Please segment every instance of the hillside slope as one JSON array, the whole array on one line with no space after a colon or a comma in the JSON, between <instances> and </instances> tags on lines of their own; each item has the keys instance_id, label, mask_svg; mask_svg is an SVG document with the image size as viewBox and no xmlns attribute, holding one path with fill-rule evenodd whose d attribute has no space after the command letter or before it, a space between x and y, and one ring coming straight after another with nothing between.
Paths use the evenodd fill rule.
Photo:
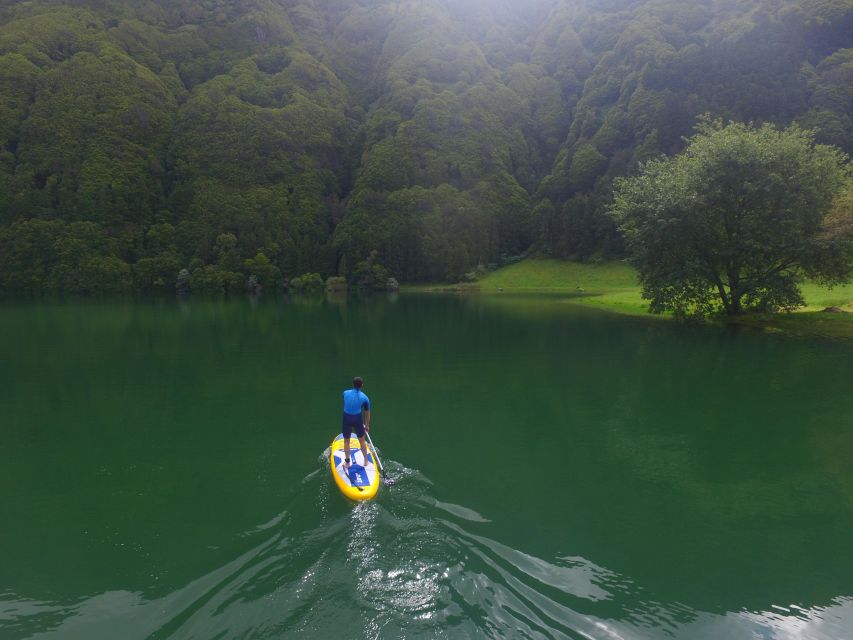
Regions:
<instances>
[{"instance_id":1,"label":"hillside slope","mask_svg":"<svg viewBox=\"0 0 853 640\"><path fill-rule=\"evenodd\" d=\"M91 0L69 4L34 0L0 3L0 290L7 292L173 290L180 269L198 290L239 289L252 274L266 286L308 272L349 275L370 255L403 281L451 280L479 263L493 263L535 247L557 257L621 252L621 241L603 211L613 177L631 172L643 158L678 151L700 113L783 124L798 121L817 130L819 140L851 150L853 132L853 0L668 1L662 0L511 1L273 0L191 2Z\"/></svg>"}]
</instances>

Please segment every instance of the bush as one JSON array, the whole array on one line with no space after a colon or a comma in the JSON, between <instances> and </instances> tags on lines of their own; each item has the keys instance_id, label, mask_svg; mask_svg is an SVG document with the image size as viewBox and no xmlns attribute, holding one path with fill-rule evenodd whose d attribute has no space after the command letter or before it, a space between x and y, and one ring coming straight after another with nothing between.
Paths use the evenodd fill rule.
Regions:
<instances>
[{"instance_id":1,"label":"bush","mask_svg":"<svg viewBox=\"0 0 853 640\"><path fill-rule=\"evenodd\" d=\"M356 266L353 276L355 282L358 287L362 289L379 290L387 290L391 277L387 269L382 265L377 262L377 253L374 249L366 260L359 262Z\"/></svg>"},{"instance_id":2,"label":"bush","mask_svg":"<svg viewBox=\"0 0 853 640\"><path fill-rule=\"evenodd\" d=\"M97 255L90 257L82 262L78 272L81 289L73 292L87 294L117 294L130 292L132 285L131 267L118 257Z\"/></svg>"},{"instance_id":3,"label":"bush","mask_svg":"<svg viewBox=\"0 0 853 640\"><path fill-rule=\"evenodd\" d=\"M240 291L243 280L242 274L221 269L212 265L207 265L193 270L190 280L190 287L193 293L219 295L225 293Z\"/></svg>"},{"instance_id":4,"label":"bush","mask_svg":"<svg viewBox=\"0 0 853 640\"><path fill-rule=\"evenodd\" d=\"M332 292L336 292L347 291L348 289L346 278L336 276L332 276L326 279L326 291Z\"/></svg>"},{"instance_id":5,"label":"bush","mask_svg":"<svg viewBox=\"0 0 853 640\"><path fill-rule=\"evenodd\" d=\"M463 281L471 283L476 282L488 272L485 266L479 263L476 268L473 270L464 274L463 277Z\"/></svg>"},{"instance_id":6,"label":"bush","mask_svg":"<svg viewBox=\"0 0 853 640\"><path fill-rule=\"evenodd\" d=\"M136 289L143 291L165 290L168 283L173 282L180 269L179 259L177 255L172 253L165 253L152 257L142 258L135 263L132 268Z\"/></svg>"},{"instance_id":7,"label":"bush","mask_svg":"<svg viewBox=\"0 0 853 640\"><path fill-rule=\"evenodd\" d=\"M316 273L309 273L292 279L289 284L292 291L299 293L314 293L323 291L325 284L320 274Z\"/></svg>"},{"instance_id":8,"label":"bush","mask_svg":"<svg viewBox=\"0 0 853 640\"><path fill-rule=\"evenodd\" d=\"M272 289L280 285L282 281L281 273L278 267L271 263L268 257L262 252L258 252L255 257L244 261L244 270L248 275L246 286L247 289L253 292L260 292L263 288Z\"/></svg>"},{"instance_id":9,"label":"bush","mask_svg":"<svg viewBox=\"0 0 853 640\"><path fill-rule=\"evenodd\" d=\"M176 293L179 295L185 295L189 294L191 287L190 280L191 282L191 276L188 269L184 268L179 271L176 280Z\"/></svg>"}]
</instances>

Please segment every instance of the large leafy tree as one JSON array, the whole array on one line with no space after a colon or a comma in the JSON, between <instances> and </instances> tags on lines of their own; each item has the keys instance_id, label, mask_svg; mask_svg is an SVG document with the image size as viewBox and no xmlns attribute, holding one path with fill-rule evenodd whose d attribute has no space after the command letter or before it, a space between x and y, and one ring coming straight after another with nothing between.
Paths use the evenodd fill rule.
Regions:
<instances>
[{"instance_id":1,"label":"large leafy tree","mask_svg":"<svg viewBox=\"0 0 853 640\"><path fill-rule=\"evenodd\" d=\"M704 120L681 154L647 162L636 177L617 179L611 211L634 254L651 312L673 311L677 314L707 314L721 309L733 316L752 309L793 308L803 303L797 284L805 276L830 284L844 282L853 272L853 231L849 222L849 201L842 194L852 175L843 153L833 147L815 144L812 133L793 126L781 131L769 125L759 126Z\"/></svg>"}]
</instances>

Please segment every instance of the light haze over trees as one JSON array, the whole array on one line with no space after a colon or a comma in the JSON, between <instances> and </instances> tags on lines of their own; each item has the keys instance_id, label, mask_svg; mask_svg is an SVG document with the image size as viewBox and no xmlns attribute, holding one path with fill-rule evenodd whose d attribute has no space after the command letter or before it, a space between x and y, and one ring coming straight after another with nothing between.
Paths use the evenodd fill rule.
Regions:
<instances>
[{"instance_id":1,"label":"light haze over trees","mask_svg":"<svg viewBox=\"0 0 853 640\"><path fill-rule=\"evenodd\" d=\"M632 173L644 159L679 152L701 113L730 120L786 126L794 121L815 131L815 141L853 152L853 4L847 0L759 0L755 2L664 0L425 0L248 1L83 0L72 5L46 0L0 4L0 292L102 292L173 290L180 272L182 287L208 291L242 290L248 280L270 289L305 274L352 277L366 260L402 281L455 280L471 269L536 250L555 257L583 259L624 255L624 242L607 210L614 178Z\"/></svg>"}]
</instances>

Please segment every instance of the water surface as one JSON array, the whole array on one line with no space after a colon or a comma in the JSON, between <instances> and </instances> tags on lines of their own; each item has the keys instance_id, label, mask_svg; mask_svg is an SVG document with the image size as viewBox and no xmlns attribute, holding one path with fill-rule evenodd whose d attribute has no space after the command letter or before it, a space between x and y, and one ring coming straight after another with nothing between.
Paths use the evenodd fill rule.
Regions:
<instances>
[{"instance_id":1,"label":"water surface","mask_svg":"<svg viewBox=\"0 0 853 640\"><path fill-rule=\"evenodd\" d=\"M0 311L0 638L147 638L600 638L604 639L853 638L853 385L853 345L607 315L544 297L405 296L325 301L6 303ZM323 456L339 425L340 393L354 375L362 375L375 409L372 434L396 486L382 489L375 502L354 506L338 494Z\"/></svg>"}]
</instances>

